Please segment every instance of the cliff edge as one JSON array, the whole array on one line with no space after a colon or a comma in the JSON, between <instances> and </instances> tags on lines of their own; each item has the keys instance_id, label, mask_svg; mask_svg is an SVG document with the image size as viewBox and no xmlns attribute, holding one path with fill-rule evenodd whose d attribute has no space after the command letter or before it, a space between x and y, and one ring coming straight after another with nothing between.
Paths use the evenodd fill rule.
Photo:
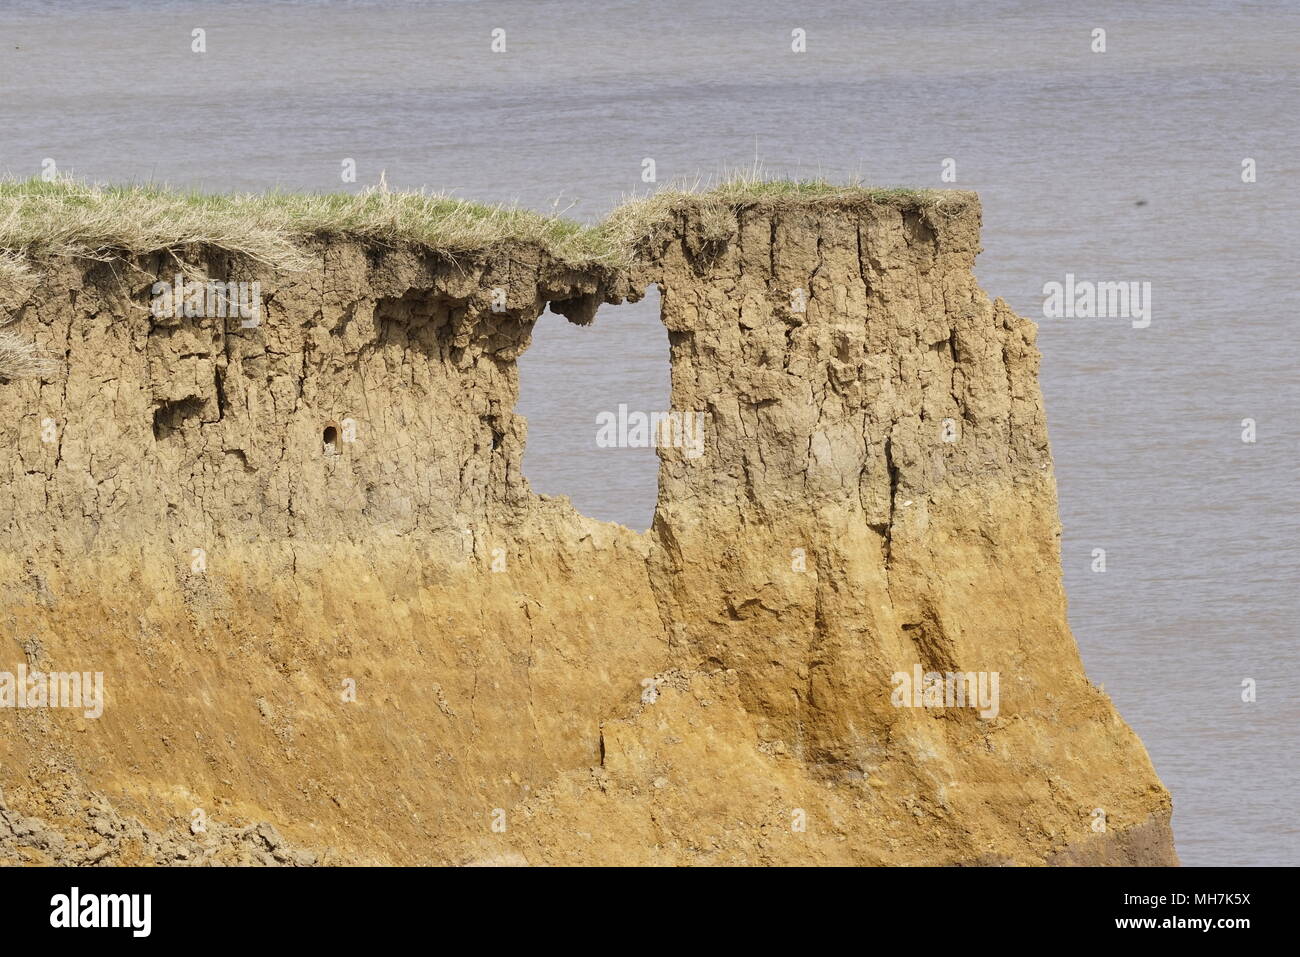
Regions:
<instances>
[{"instance_id":1,"label":"cliff edge","mask_svg":"<svg viewBox=\"0 0 1300 957\"><path fill-rule=\"evenodd\" d=\"M7 451L0 491L0 672L103 674L103 708L0 707L0 863L316 862L602 864L1175 864L1168 798L1140 741L1085 674L1065 617L1055 485L1037 373L1034 325L976 286L980 209L974 194L798 189L672 196L601 226L626 238L617 257L572 232L491 235L445 248L399 232L313 229L291 237L292 262L207 234L73 247L24 240L0 278L9 329L51 363L0 385L0 433ZM657 283L671 346L673 411L701 417L700 445L662 444L657 515L644 535L581 516L565 499L534 495L520 470L527 425L516 413L518 359L546 307L588 323L600 305L635 298ZM256 316L157 309L160 288L180 275L256 285Z\"/></svg>"}]
</instances>

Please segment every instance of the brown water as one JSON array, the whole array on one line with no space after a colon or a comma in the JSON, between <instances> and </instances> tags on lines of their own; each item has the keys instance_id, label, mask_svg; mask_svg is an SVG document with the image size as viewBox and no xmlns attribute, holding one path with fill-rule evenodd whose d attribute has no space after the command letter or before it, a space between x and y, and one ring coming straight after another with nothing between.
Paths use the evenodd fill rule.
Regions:
<instances>
[{"instance_id":1,"label":"brown water","mask_svg":"<svg viewBox=\"0 0 1300 957\"><path fill-rule=\"evenodd\" d=\"M771 173L938 187L944 158L956 160L956 187L980 190L985 209L981 283L1041 324L1042 371L1065 526L1063 557L1072 622L1088 668L1143 738L1175 801L1178 849L1186 864L1296 864L1300 845L1294 798L1300 721L1296 498L1298 421L1296 249L1300 246L1300 6L1283 2L1024 3L1020 2L803 3L726 2L300 3L8 2L0 10L0 172L32 176L49 156L61 170L105 181L162 181L216 190L339 189L342 158L356 159L359 185L427 186L597 218L641 183L642 159L654 158L659 182L753 163L756 152ZM593 328L577 329L548 314L522 364L522 410L532 425L526 472L540 491L568 493L586 513L645 528L654 505L654 453L594 447L598 410L667 408L667 344L651 303L605 310ZM1070 274L1086 280L1151 282L1152 324L1140 330L1124 319L1042 319L1043 284ZM1241 419L1257 420L1258 442L1241 442ZM1239 700L1244 678L1258 681L1258 702ZM206 29L207 53L191 53L192 29ZM807 31L807 53L790 52L794 28ZM1094 547L1107 550L1107 572L1090 571ZM1107 30L1107 52L1090 52L1095 27ZM1241 182L1244 157L1257 161L1257 183ZM506 53L491 52L492 29L506 29Z\"/></svg>"}]
</instances>

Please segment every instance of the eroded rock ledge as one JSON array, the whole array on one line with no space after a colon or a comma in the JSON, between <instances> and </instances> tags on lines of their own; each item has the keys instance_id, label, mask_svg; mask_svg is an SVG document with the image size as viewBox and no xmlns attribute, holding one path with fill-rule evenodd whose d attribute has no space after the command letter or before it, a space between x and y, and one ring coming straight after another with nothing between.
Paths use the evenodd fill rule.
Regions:
<instances>
[{"instance_id":1,"label":"eroded rock ledge","mask_svg":"<svg viewBox=\"0 0 1300 957\"><path fill-rule=\"evenodd\" d=\"M1055 489L1037 374L1034 326L976 287L979 203L968 193L934 205L834 200L733 203L724 217L684 202L628 269L558 263L538 244L508 243L451 258L428 249L323 237L310 247L313 269L281 272L206 246L95 262L47 256L11 299L18 329L61 360L56 375L0 385L0 425L7 450L0 513L0 669L102 670L107 694L101 719L61 709L0 710L0 784L14 820L36 818L65 835L60 846L98 847L86 808L107 806L134 824L100 861L149 861L163 834L188 827L195 809L233 834L265 821L295 859L433 863L742 863L787 864L1174 863L1169 801L1140 742L1085 674L1065 618ZM545 307L588 322L599 304L636 297L657 282L671 345L673 409L706 413L704 455L663 448L655 526L645 535L582 517L565 500L534 495L520 471L527 426L516 413L517 361ZM207 276L261 282L263 319L157 318L148 309L152 284L176 274L178 257ZM892 674L997 671L1001 689L996 718L965 708L894 707ZM8 841L5 860L54 860L46 846Z\"/></svg>"}]
</instances>

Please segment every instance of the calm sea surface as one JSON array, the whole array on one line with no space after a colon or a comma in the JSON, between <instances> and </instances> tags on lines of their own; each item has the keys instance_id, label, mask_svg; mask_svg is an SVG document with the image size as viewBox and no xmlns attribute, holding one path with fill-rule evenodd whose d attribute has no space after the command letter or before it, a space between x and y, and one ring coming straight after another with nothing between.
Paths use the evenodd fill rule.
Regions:
<instances>
[{"instance_id":1,"label":"calm sea surface","mask_svg":"<svg viewBox=\"0 0 1300 957\"><path fill-rule=\"evenodd\" d=\"M1063 557L1072 624L1088 668L1142 737L1174 799L1177 846L1185 864L1296 864L1300 859L1296 804L1300 734L1300 545L1297 511L1300 187L1300 5L1285 2L867 3L686 2L36 2L9 0L0 6L0 173L33 176L48 157L63 171L102 181L159 181L214 190L354 189L385 177L392 187L433 187L478 200L512 200L594 221L626 195L642 191L642 160L653 158L660 183L761 162L773 174L937 187L944 159L956 160L957 186L982 193L985 226L978 272L985 289L1041 323L1042 372L1065 526ZM522 364L521 411L531 423L526 472L538 491L569 495L586 514L647 528L657 487L653 452L596 448L597 411L668 408L667 342L651 298L638 306L609 307L585 330L547 313ZM1151 283L1152 324L1141 330L1122 319L1042 319L1043 284L1066 277ZM340 183L342 158L357 161L357 186ZM1107 550L1107 572L1091 572L1093 548ZM1258 441L1242 443L1242 419L1256 420ZM1243 679L1258 682L1258 701L1241 702ZM806 30L807 52L791 52L793 29ZM191 53L192 30L205 30L206 53ZM1243 159L1256 161L1257 182L1242 183ZM1092 53L1093 29L1106 30L1106 52ZM492 53L492 30L504 29L506 52Z\"/></svg>"}]
</instances>

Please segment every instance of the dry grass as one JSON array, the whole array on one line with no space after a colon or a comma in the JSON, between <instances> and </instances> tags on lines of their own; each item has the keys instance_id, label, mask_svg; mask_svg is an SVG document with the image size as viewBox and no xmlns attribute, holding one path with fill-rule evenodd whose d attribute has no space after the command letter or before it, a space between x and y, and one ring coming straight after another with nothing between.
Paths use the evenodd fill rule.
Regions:
<instances>
[{"instance_id":1,"label":"dry grass","mask_svg":"<svg viewBox=\"0 0 1300 957\"><path fill-rule=\"evenodd\" d=\"M0 286L9 285L28 277L31 271L24 255L19 252L8 250L0 250Z\"/></svg>"},{"instance_id":2,"label":"dry grass","mask_svg":"<svg viewBox=\"0 0 1300 957\"><path fill-rule=\"evenodd\" d=\"M0 380L13 380L38 377L51 374L56 370L56 363L51 359L41 354L33 344L25 341L9 331L0 329Z\"/></svg>"},{"instance_id":3,"label":"dry grass","mask_svg":"<svg viewBox=\"0 0 1300 957\"><path fill-rule=\"evenodd\" d=\"M370 189L353 194L270 193L259 195L212 195L147 186L97 186L66 180L51 182L31 180L0 182L0 250L23 255L46 254L106 258L123 253L142 254L194 244L210 245L285 269L308 265L300 243L315 236L349 236L380 241L420 243L447 252L481 249L506 240L539 242L566 259L587 260L600 251L590 248L592 232L573 222L513 207L485 205L437 194Z\"/></svg>"}]
</instances>

